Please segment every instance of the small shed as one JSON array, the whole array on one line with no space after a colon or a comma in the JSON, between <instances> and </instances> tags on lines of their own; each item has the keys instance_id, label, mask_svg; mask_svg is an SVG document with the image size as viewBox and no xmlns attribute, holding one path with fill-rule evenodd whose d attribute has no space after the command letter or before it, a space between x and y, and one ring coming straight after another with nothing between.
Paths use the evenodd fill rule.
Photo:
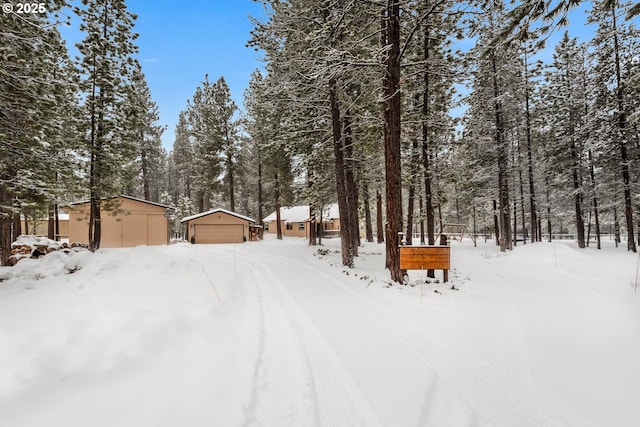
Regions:
<instances>
[{"instance_id":1,"label":"small shed","mask_svg":"<svg viewBox=\"0 0 640 427\"><path fill-rule=\"evenodd\" d=\"M130 247L142 245L164 245L169 243L169 228L168 219L170 207L157 203L126 196L118 196L101 201L101 248L107 248ZM69 205L69 243L77 243L88 244L90 201L84 201Z\"/></svg>"},{"instance_id":2,"label":"small shed","mask_svg":"<svg viewBox=\"0 0 640 427\"><path fill-rule=\"evenodd\" d=\"M193 243L211 244L220 243L242 243L251 239L250 227L256 222L253 219L225 209L216 209L183 218L180 222L185 225L187 230L187 239Z\"/></svg>"}]
</instances>

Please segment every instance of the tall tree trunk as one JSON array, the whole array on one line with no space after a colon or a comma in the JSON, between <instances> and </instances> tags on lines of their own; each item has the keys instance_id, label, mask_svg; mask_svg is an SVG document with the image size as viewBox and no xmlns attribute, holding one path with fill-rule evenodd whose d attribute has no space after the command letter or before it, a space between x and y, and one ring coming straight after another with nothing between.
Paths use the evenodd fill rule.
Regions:
<instances>
[{"instance_id":1,"label":"tall tree trunk","mask_svg":"<svg viewBox=\"0 0 640 427\"><path fill-rule=\"evenodd\" d=\"M23 211L24 219L24 233L25 235L29 235L29 213L26 207ZM16 234L16 231L12 229L11 238L12 242L13 241L15 236L21 234L23 230L19 230ZM11 227L15 228L15 215L13 215L12 218L13 226ZM35 223L34 226L35 228Z\"/></svg>"},{"instance_id":2,"label":"tall tree trunk","mask_svg":"<svg viewBox=\"0 0 640 427\"><path fill-rule=\"evenodd\" d=\"M55 236L55 240L58 241L60 240L60 225L59 208L58 204L54 204L54 216Z\"/></svg>"},{"instance_id":3,"label":"tall tree trunk","mask_svg":"<svg viewBox=\"0 0 640 427\"><path fill-rule=\"evenodd\" d=\"M235 188L234 175L234 168L232 156L231 154L227 154L227 160L226 158L227 166L227 171L229 190L229 203L230 209L233 213L235 210L235 191L234 186Z\"/></svg>"},{"instance_id":4,"label":"tall tree trunk","mask_svg":"<svg viewBox=\"0 0 640 427\"><path fill-rule=\"evenodd\" d=\"M387 265L390 271L391 279L398 283L402 283L404 272L400 269L399 256L399 234L402 229L402 197L401 162L401 110L400 69L400 3L396 0L388 0L387 7L387 19L386 34L389 47L386 60L386 68L384 76L384 117L385 151L386 207L387 220L386 235L386 245Z\"/></svg>"},{"instance_id":5,"label":"tall tree trunk","mask_svg":"<svg viewBox=\"0 0 640 427\"><path fill-rule=\"evenodd\" d=\"M500 235L499 218L497 204L497 200L493 199L493 208L494 228L494 232L496 241L496 245L499 246L500 244Z\"/></svg>"},{"instance_id":6,"label":"tall tree trunk","mask_svg":"<svg viewBox=\"0 0 640 427\"><path fill-rule=\"evenodd\" d=\"M348 224L350 228L349 232L349 236L351 240L351 248L353 256L358 256L358 248L360 244L359 227L358 200L358 192L355 177L356 162L355 162L353 146L354 145L351 127L350 110L347 108L344 118L343 140L342 138L344 155L345 191L349 220Z\"/></svg>"},{"instance_id":7,"label":"tall tree trunk","mask_svg":"<svg viewBox=\"0 0 640 427\"><path fill-rule=\"evenodd\" d=\"M17 210L13 213L12 224L12 231L11 240L14 241L22 234L21 229L21 221L20 214ZM34 231L35 229L35 223L34 225ZM25 223L26 225L26 220Z\"/></svg>"},{"instance_id":8,"label":"tall tree trunk","mask_svg":"<svg viewBox=\"0 0 640 427\"><path fill-rule=\"evenodd\" d=\"M585 248L585 234L584 219L582 215L582 208L581 204L582 198L580 181L578 172L579 166L579 161L576 144L572 135L571 148L571 153L573 165L572 166L572 179L574 191L574 198L575 214L577 237L579 248Z\"/></svg>"},{"instance_id":9,"label":"tall tree trunk","mask_svg":"<svg viewBox=\"0 0 640 427\"><path fill-rule=\"evenodd\" d=\"M578 244L579 248L585 248L585 232L584 219L582 215L582 183L579 174L581 162L579 149L577 145L575 128L577 112L575 107L571 106L569 110L569 114L567 126L567 134L570 144L571 166L571 170L574 198L575 218ZM571 89L570 84L571 78L568 68L565 73L565 82L567 86L567 90L570 94Z\"/></svg>"},{"instance_id":10,"label":"tall tree trunk","mask_svg":"<svg viewBox=\"0 0 640 427\"><path fill-rule=\"evenodd\" d=\"M521 212L522 222L523 244L526 245L528 237L528 232L527 228L526 215L525 201L524 188L522 171L519 169L519 176L520 198Z\"/></svg>"},{"instance_id":11,"label":"tall tree trunk","mask_svg":"<svg viewBox=\"0 0 640 427\"><path fill-rule=\"evenodd\" d=\"M633 210L631 192L631 184L629 168L629 159L627 151L627 141L628 137L627 126L627 114L625 104L625 95L621 77L621 71L619 45L617 29L615 2L612 2L611 13L613 21L614 56L615 60L616 82L616 95L618 107L618 126L620 134L618 139L621 156L621 161L623 181L623 188L625 208L625 215L627 230L627 238L628 242L627 247L629 251L636 252L636 248L634 231Z\"/></svg>"},{"instance_id":12,"label":"tall tree trunk","mask_svg":"<svg viewBox=\"0 0 640 427\"><path fill-rule=\"evenodd\" d=\"M336 79L330 79L329 84L330 104L332 120L332 129L334 153L334 160L336 180L336 188L340 220L340 229L342 261L344 266L353 267L354 263L353 240L351 234L350 216L349 211L345 178L344 144L341 125L340 110L338 102L337 83Z\"/></svg>"},{"instance_id":13,"label":"tall tree trunk","mask_svg":"<svg viewBox=\"0 0 640 427\"><path fill-rule=\"evenodd\" d=\"M548 174L545 174L545 189L546 193L547 213L547 226L548 238L548 242L552 242L552 231L551 212L551 208L550 187L549 178Z\"/></svg>"},{"instance_id":14,"label":"tall tree trunk","mask_svg":"<svg viewBox=\"0 0 640 427\"><path fill-rule=\"evenodd\" d=\"M376 225L377 243L384 243L384 231L382 207L382 195L378 189L376 192Z\"/></svg>"},{"instance_id":15,"label":"tall tree trunk","mask_svg":"<svg viewBox=\"0 0 640 427\"><path fill-rule=\"evenodd\" d=\"M90 172L90 207L89 230L89 251L95 251L100 248L101 238L101 200L103 195L102 180L103 157L105 130L104 131L105 118L104 114L107 95L103 87L98 87L97 80L98 68L97 59L94 54L93 61L93 66L94 76L92 82L92 89L91 96L92 104L91 119L90 142L91 157ZM108 35L108 27L107 23L108 9L108 3L105 3L103 19L101 23L103 36L106 41ZM103 59L107 57L107 47L105 43L103 55ZM96 111L96 103L99 106Z\"/></svg>"},{"instance_id":16,"label":"tall tree trunk","mask_svg":"<svg viewBox=\"0 0 640 427\"><path fill-rule=\"evenodd\" d=\"M515 195L514 194L513 213L513 236L512 240L513 242L513 246L517 246L517 200Z\"/></svg>"},{"instance_id":17,"label":"tall tree trunk","mask_svg":"<svg viewBox=\"0 0 640 427\"><path fill-rule=\"evenodd\" d=\"M595 227L595 232L597 244L597 249L600 250L601 248L601 234L599 218L598 203L595 178L595 167L594 167L592 151L589 149L588 153L590 176L591 182L593 195L592 200L594 213Z\"/></svg>"},{"instance_id":18,"label":"tall tree trunk","mask_svg":"<svg viewBox=\"0 0 640 427\"><path fill-rule=\"evenodd\" d=\"M621 242L620 229L619 221L617 211L617 207L614 206L614 235L615 245L617 249L619 243Z\"/></svg>"},{"instance_id":19,"label":"tall tree trunk","mask_svg":"<svg viewBox=\"0 0 640 427\"><path fill-rule=\"evenodd\" d=\"M12 216L13 198L11 192L7 184L11 179L10 173L2 172L0 182L0 255L0 265L7 266L11 252L11 246L12 240L11 236L12 222L13 214Z\"/></svg>"},{"instance_id":20,"label":"tall tree trunk","mask_svg":"<svg viewBox=\"0 0 640 427\"><path fill-rule=\"evenodd\" d=\"M258 202L258 221L259 225L263 226L264 212L263 189L263 184L262 180L263 168L261 155L262 154L258 153L258 160L257 158L258 166L258 181L257 186L258 196L257 194Z\"/></svg>"},{"instance_id":21,"label":"tall tree trunk","mask_svg":"<svg viewBox=\"0 0 640 427\"><path fill-rule=\"evenodd\" d=\"M495 118L495 136L497 151L498 175L498 192L499 214L499 222L501 234L500 239L500 251L512 250L512 246L510 216L510 207L508 183L508 152L505 139L502 106L500 99L500 92L498 84L498 76L496 52L494 50L491 57L493 70L493 84L494 96L493 103Z\"/></svg>"},{"instance_id":22,"label":"tall tree trunk","mask_svg":"<svg viewBox=\"0 0 640 427\"><path fill-rule=\"evenodd\" d=\"M363 185L363 201L365 218L366 242L374 242L373 235L373 230L371 213L370 204L370 197L368 185L368 181L364 180Z\"/></svg>"},{"instance_id":23,"label":"tall tree trunk","mask_svg":"<svg viewBox=\"0 0 640 427\"><path fill-rule=\"evenodd\" d=\"M316 208L312 203L309 207L309 214L308 233L309 245L313 246L317 245L316 232L316 220L315 216ZM313 186L314 177L313 172L309 167L307 168L308 183L307 185L310 190Z\"/></svg>"},{"instance_id":24,"label":"tall tree trunk","mask_svg":"<svg viewBox=\"0 0 640 427\"><path fill-rule=\"evenodd\" d=\"M526 129L527 161L529 188L530 215L531 233L531 242L536 242L541 241L541 237L538 236L538 223L534 181L533 166L532 143L531 130L530 99L528 73L528 59L526 49L525 51L524 57L525 91L525 119Z\"/></svg>"},{"instance_id":25,"label":"tall tree trunk","mask_svg":"<svg viewBox=\"0 0 640 427\"><path fill-rule=\"evenodd\" d=\"M519 189L520 202L520 206L522 225L522 230L523 244L526 245L528 236L527 229L525 202L524 186L523 175L521 164L522 159L520 138L518 138L517 149L518 167ZM514 226L514 231L517 236L517 230Z\"/></svg>"},{"instance_id":26,"label":"tall tree trunk","mask_svg":"<svg viewBox=\"0 0 640 427\"><path fill-rule=\"evenodd\" d=\"M279 175L277 169L274 173L274 196L276 215L276 237L278 240L282 240L282 230L280 204L280 196Z\"/></svg>"},{"instance_id":27,"label":"tall tree trunk","mask_svg":"<svg viewBox=\"0 0 640 427\"><path fill-rule=\"evenodd\" d=\"M412 140L411 154L410 167L409 166L410 171L407 207L407 218L405 242L408 245L412 245L413 235L414 212L415 202L415 181L418 174L419 161L418 152L418 140L414 137Z\"/></svg>"},{"instance_id":28,"label":"tall tree trunk","mask_svg":"<svg viewBox=\"0 0 640 427\"><path fill-rule=\"evenodd\" d=\"M309 241L309 245L313 246L317 245L316 232L316 230L315 209L313 205L309 205L309 221L308 225Z\"/></svg>"},{"instance_id":29,"label":"tall tree trunk","mask_svg":"<svg viewBox=\"0 0 640 427\"><path fill-rule=\"evenodd\" d=\"M422 195L420 195L419 198L419 202L420 222L419 220L420 228L420 245L425 245L425 232L424 211L424 203Z\"/></svg>"},{"instance_id":30,"label":"tall tree trunk","mask_svg":"<svg viewBox=\"0 0 640 427\"><path fill-rule=\"evenodd\" d=\"M424 177L424 183L427 237L427 241L428 245L435 245L435 220L432 189L432 182L433 174L430 167L429 146L429 125L428 121L430 113L429 103L430 91L430 72L427 65L424 72L423 81L422 116L422 162ZM426 64L429 64L430 52L430 29L425 20L423 39L423 58ZM425 0L425 10L430 10L430 0ZM429 277L436 277L431 269Z\"/></svg>"},{"instance_id":31,"label":"tall tree trunk","mask_svg":"<svg viewBox=\"0 0 640 427\"><path fill-rule=\"evenodd\" d=\"M47 237L52 240L56 240L55 219L56 215L55 214L55 205L53 204L49 204L48 209L48 216L47 233Z\"/></svg>"},{"instance_id":32,"label":"tall tree trunk","mask_svg":"<svg viewBox=\"0 0 640 427\"><path fill-rule=\"evenodd\" d=\"M477 231L476 214L476 210L475 197L474 195L473 202L472 210L473 230L473 237L474 247L478 246L477 245Z\"/></svg>"}]
</instances>

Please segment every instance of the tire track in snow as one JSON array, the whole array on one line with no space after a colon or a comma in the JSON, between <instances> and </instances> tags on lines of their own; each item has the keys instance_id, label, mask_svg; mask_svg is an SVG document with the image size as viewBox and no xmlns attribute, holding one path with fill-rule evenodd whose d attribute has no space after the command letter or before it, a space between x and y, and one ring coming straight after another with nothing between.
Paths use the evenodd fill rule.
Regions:
<instances>
[{"instance_id":1,"label":"tire track in snow","mask_svg":"<svg viewBox=\"0 0 640 427\"><path fill-rule=\"evenodd\" d=\"M315 389L307 355L299 337L292 328L292 324L285 311L269 286L265 286L264 280L259 280L252 265L244 262L242 269L249 272L249 278L239 280L244 284L253 288L257 297L259 313L260 335L258 348L254 366L252 389L248 404L245 408L246 416L245 427L258 426L296 426L321 427L317 417Z\"/></svg>"},{"instance_id":2,"label":"tire track in snow","mask_svg":"<svg viewBox=\"0 0 640 427\"><path fill-rule=\"evenodd\" d=\"M211 293L212 307L216 307L213 313L213 334L206 334L207 339L217 340L210 364L205 369L209 372L221 371L212 378L216 385L210 388L211 394L209 398L212 406L211 415L215 415L216 425L233 426L246 426L254 404L254 376L257 362L256 355L261 355L263 322L260 318L260 300L254 289L245 282L243 270L230 266L229 257L224 254L205 246L200 252L204 252L204 259L197 260L197 264L202 265L204 272L216 282L222 292L222 301ZM204 274L202 286L210 287ZM208 274L214 270L216 274Z\"/></svg>"},{"instance_id":3,"label":"tire track in snow","mask_svg":"<svg viewBox=\"0 0 640 427\"><path fill-rule=\"evenodd\" d=\"M352 301L350 309L365 317L380 330L391 336L426 368L436 376L438 386L430 385L424 399L438 400L428 390L433 389L437 393L447 392L448 397L456 396L462 404L470 409L465 425L489 425L509 427L514 426L538 426L542 427L559 426L590 425L583 420L576 420L542 402L531 392L515 384L488 364L465 354L443 338L424 329L418 328L408 319L389 309L375 299L358 292L348 287L348 281L333 276L304 262L279 255L268 254L272 266L274 258L284 263L289 271L298 270L300 277L319 276L334 289ZM420 410L421 415L416 425L460 425L447 420L451 402L444 402L437 412L444 414L434 418L430 410L434 407L428 405ZM374 309L373 313L364 308ZM459 406L454 409L465 409Z\"/></svg>"},{"instance_id":4,"label":"tire track in snow","mask_svg":"<svg viewBox=\"0 0 640 427\"><path fill-rule=\"evenodd\" d=\"M472 407L443 384L435 370L428 367L410 347L399 341L393 331L379 327L375 314L355 302L352 297L323 286L327 281L337 280L286 257L270 255L268 257L271 267L280 271L289 270L289 278L283 278L281 286L318 331L320 340L325 342L357 389L363 391L363 397L373 409L381 425L390 426L451 426L484 425L475 423L478 418ZM291 281L292 271L296 271L298 277ZM315 280L307 279L320 275L322 282ZM281 266L273 260L287 263ZM330 314L330 306L335 312L335 316ZM345 285L340 282L338 290ZM300 286L310 283L314 286Z\"/></svg>"},{"instance_id":5,"label":"tire track in snow","mask_svg":"<svg viewBox=\"0 0 640 427\"><path fill-rule=\"evenodd\" d=\"M243 427L247 427L260 424L257 419L258 403L260 391L266 387L263 380L265 341L265 314L263 298L258 286L255 287L259 312L259 325L260 329L259 336L259 342L257 352L257 357L254 364L251 395L247 407L245 408L246 416L246 421ZM245 283L242 276L240 282Z\"/></svg>"},{"instance_id":6,"label":"tire track in snow","mask_svg":"<svg viewBox=\"0 0 640 427\"><path fill-rule=\"evenodd\" d=\"M295 423L291 426L310 426L312 421L318 427L372 427L381 426L370 405L335 355L294 300L280 284L280 280L266 263L254 260L247 266L253 276L258 292L269 293L269 304L278 307L291 333L289 337L298 350L298 360L304 366L300 372L307 384L306 399L314 415L305 423ZM256 275L264 279L260 281L256 280ZM263 290L259 289L258 283L264 286Z\"/></svg>"}]
</instances>

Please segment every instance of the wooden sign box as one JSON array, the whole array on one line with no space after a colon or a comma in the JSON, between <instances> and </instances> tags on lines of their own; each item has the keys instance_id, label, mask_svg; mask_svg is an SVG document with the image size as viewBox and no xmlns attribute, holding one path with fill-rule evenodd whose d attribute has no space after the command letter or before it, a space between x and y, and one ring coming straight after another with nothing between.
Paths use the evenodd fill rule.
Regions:
<instances>
[{"instance_id":1,"label":"wooden sign box","mask_svg":"<svg viewBox=\"0 0 640 427\"><path fill-rule=\"evenodd\" d=\"M405 270L422 270L426 269L443 270L444 282L448 282L448 271L450 268L450 246L400 246L400 269Z\"/></svg>"}]
</instances>

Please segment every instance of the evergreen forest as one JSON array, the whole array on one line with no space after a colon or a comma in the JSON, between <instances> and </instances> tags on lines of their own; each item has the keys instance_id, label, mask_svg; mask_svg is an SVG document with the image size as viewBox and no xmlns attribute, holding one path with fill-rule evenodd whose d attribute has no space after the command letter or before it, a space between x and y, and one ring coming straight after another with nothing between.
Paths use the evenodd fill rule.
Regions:
<instances>
[{"instance_id":1,"label":"evergreen forest","mask_svg":"<svg viewBox=\"0 0 640 427\"><path fill-rule=\"evenodd\" d=\"M478 238L493 239L503 252L516 246L559 238L576 239L579 247L600 246L602 238L613 238L622 248L636 253L640 238L640 33L636 27L640 4L614 0L527 0L514 4L500 1L400 0L263 0L265 17L253 18L247 45L264 59L264 67L252 74L241 106L236 105L224 76L205 76L181 112L174 130L159 125L159 112L137 56L136 16L127 9L126 0L47 0L45 13L0 13L0 247L4 266L13 240L34 220L48 220L49 238L55 238L58 213L72 201L90 200L89 249L100 249L100 216L107 198L121 194L173 206L172 235L181 237L180 218L221 207L261 221L271 212L285 206L309 205L311 218L336 201L340 210L342 264L355 266L362 240L385 242L387 267L394 282L403 282L398 253L400 245L434 245L448 224L463 227ZM79 55L73 58L59 30L69 12L79 17L83 39L76 47ZM576 37L567 25L567 14L575 7L585 7L595 32L592 38ZM162 135L174 132L172 150L163 148ZM555 46L549 46L550 33L562 35ZM312 231L308 244L320 243Z\"/></svg>"}]
</instances>

